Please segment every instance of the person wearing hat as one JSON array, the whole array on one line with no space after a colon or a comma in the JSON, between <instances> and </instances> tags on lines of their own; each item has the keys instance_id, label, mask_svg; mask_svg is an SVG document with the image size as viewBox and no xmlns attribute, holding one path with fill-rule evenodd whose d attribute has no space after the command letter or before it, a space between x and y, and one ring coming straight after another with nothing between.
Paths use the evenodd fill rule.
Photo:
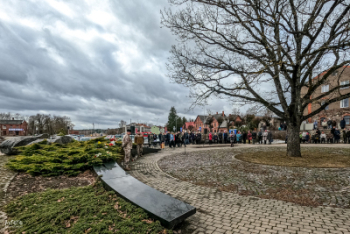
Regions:
<instances>
[{"instance_id":1,"label":"person wearing hat","mask_svg":"<svg viewBox=\"0 0 350 234\"><path fill-rule=\"evenodd\" d=\"M129 165L130 157L131 157L132 141L130 137L131 131L132 130L127 130L127 134L125 134L122 140L122 147L125 153L124 166L126 171L130 171Z\"/></svg>"}]
</instances>

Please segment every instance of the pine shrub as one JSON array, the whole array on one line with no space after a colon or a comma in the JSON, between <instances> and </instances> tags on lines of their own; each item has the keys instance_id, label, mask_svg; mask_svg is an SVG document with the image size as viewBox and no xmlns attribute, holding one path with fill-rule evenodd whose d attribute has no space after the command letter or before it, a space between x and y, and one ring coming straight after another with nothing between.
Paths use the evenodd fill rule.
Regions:
<instances>
[{"instance_id":1,"label":"pine shrub","mask_svg":"<svg viewBox=\"0 0 350 234\"><path fill-rule=\"evenodd\" d=\"M115 146L109 146L109 141L102 138L98 138L92 140L83 142L75 141L65 145L55 144L51 144L44 140L42 142L31 145L18 148L19 154L7 164L8 168L20 172L26 172L34 176L42 175L43 176L57 176L62 175L75 176L84 171L91 168L95 165L100 165L105 162L112 161L117 161L122 158L121 153L122 155L121 143L117 142Z\"/></svg>"}]
</instances>

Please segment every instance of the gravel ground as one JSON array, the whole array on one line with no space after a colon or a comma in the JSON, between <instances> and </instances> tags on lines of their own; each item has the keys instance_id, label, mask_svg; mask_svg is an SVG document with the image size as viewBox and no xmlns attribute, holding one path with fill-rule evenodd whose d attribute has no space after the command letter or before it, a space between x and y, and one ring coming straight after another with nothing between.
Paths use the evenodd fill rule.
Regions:
<instances>
[{"instance_id":1,"label":"gravel ground","mask_svg":"<svg viewBox=\"0 0 350 234\"><path fill-rule=\"evenodd\" d=\"M215 187L219 190L270 199L274 199L287 201L302 205L313 206L328 206L346 208L350 208L350 168L306 168L271 166L254 164L237 160L234 156L243 150L252 150L257 152L261 150L285 150L284 148L268 147L258 147L241 149L239 147L231 149L210 150L203 152L196 152L175 154L164 158L158 163L161 169L172 176L195 184L204 186Z\"/></svg>"}]
</instances>

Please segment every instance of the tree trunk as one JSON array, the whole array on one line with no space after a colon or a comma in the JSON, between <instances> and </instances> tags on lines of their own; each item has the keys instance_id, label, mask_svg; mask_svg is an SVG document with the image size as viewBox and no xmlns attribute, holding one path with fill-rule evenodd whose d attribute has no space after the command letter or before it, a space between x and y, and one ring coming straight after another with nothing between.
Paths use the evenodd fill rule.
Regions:
<instances>
[{"instance_id":1,"label":"tree trunk","mask_svg":"<svg viewBox=\"0 0 350 234\"><path fill-rule=\"evenodd\" d=\"M289 124L288 127L288 132L287 151L287 156L296 157L301 157L300 139L299 134L300 130L300 126L295 126L291 124Z\"/></svg>"}]
</instances>

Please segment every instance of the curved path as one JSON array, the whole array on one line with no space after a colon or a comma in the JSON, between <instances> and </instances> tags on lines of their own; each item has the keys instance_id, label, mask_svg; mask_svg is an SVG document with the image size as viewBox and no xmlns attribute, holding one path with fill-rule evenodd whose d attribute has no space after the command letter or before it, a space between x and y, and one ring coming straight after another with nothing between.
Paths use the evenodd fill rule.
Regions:
<instances>
[{"instance_id":1,"label":"curved path","mask_svg":"<svg viewBox=\"0 0 350 234\"><path fill-rule=\"evenodd\" d=\"M133 170L129 173L141 181L158 190L190 204L197 208L197 214L188 219L189 226L186 228L189 233L277 233L344 233L350 233L350 210L337 208L323 207L314 208L301 206L283 201L271 200L218 191L214 188L203 187L179 180L170 176L159 169L157 161L166 156L176 153L184 152L184 148L173 150L168 149L160 153L148 155L131 164ZM187 147L187 152L191 152L201 150L208 150L208 148L199 148ZM240 145L239 148L244 147L256 147L249 145ZM341 147L341 145L332 145L332 147Z\"/></svg>"},{"instance_id":2,"label":"curved path","mask_svg":"<svg viewBox=\"0 0 350 234\"><path fill-rule=\"evenodd\" d=\"M5 225L6 217L7 219L6 213L3 212L3 208L6 203L6 194L7 188L10 182L14 177L16 173L10 170L5 168L5 164L7 163L10 158L10 157L3 155L0 151L0 233L4 233L5 231Z\"/></svg>"}]
</instances>

